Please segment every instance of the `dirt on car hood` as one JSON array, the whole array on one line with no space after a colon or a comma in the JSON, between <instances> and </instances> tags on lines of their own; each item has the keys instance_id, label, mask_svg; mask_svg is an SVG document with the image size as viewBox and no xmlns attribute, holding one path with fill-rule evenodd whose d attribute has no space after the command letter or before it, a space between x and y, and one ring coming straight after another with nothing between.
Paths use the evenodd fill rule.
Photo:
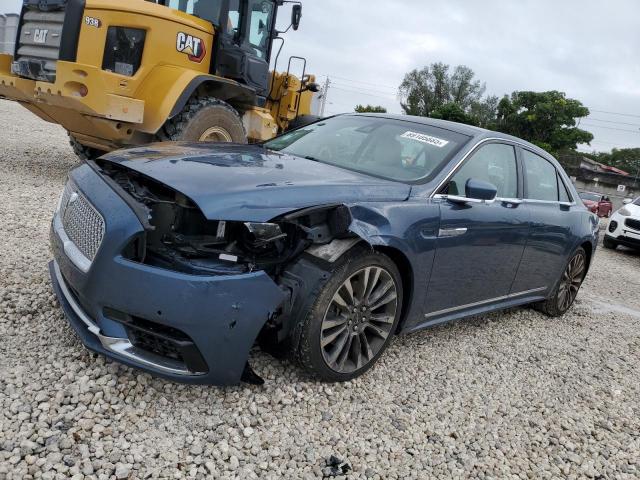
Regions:
<instances>
[{"instance_id":1,"label":"dirt on car hood","mask_svg":"<svg viewBox=\"0 0 640 480\"><path fill-rule=\"evenodd\" d=\"M267 150L258 145L172 143L159 143L142 147L112 152L104 156L101 160L118 164L155 180L189 197L201 210L206 218L213 220L266 221L296 209L325 204L384 201L402 201L407 199L412 189L409 185L377 178L320 162Z\"/></svg>"}]
</instances>

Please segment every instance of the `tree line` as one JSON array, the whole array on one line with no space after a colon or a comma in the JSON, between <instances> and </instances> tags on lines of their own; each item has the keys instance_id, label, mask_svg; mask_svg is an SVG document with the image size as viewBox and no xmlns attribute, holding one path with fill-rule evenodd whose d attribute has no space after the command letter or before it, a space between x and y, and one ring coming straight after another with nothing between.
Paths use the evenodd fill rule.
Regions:
<instances>
[{"instance_id":1,"label":"tree line","mask_svg":"<svg viewBox=\"0 0 640 480\"><path fill-rule=\"evenodd\" d=\"M556 155L562 152L576 150L578 144L589 144L594 138L590 132L579 128L578 120L589 115L589 109L578 100L565 97L565 93L558 91L535 92L531 91L516 91L501 98L494 95L485 95L486 84L477 79L473 70L465 65L452 66L438 62L419 69L415 69L406 74L399 88L401 107L406 114L448 120L498 131L524 139ZM632 164L637 166L640 153L640 149L615 149L610 153L601 153L589 155L598 161L629 171ZM356 112L386 112L383 106L357 105Z\"/></svg>"}]
</instances>

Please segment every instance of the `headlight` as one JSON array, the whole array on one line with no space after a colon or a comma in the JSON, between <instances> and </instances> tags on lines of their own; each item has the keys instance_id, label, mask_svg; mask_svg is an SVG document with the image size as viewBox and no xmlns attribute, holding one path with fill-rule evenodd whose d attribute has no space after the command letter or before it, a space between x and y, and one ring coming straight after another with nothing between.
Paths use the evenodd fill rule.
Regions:
<instances>
[{"instance_id":1,"label":"headlight","mask_svg":"<svg viewBox=\"0 0 640 480\"><path fill-rule=\"evenodd\" d=\"M102 69L127 76L133 76L140 68L146 35L146 30L113 26L108 29L103 61Z\"/></svg>"},{"instance_id":2,"label":"headlight","mask_svg":"<svg viewBox=\"0 0 640 480\"><path fill-rule=\"evenodd\" d=\"M246 222L244 225L253 236L258 243L265 244L286 236L282 231L280 226L278 224L270 223L262 223Z\"/></svg>"},{"instance_id":3,"label":"headlight","mask_svg":"<svg viewBox=\"0 0 640 480\"><path fill-rule=\"evenodd\" d=\"M625 216L630 216L631 214L631 213L626 207L622 207L618 212L620 215Z\"/></svg>"}]
</instances>

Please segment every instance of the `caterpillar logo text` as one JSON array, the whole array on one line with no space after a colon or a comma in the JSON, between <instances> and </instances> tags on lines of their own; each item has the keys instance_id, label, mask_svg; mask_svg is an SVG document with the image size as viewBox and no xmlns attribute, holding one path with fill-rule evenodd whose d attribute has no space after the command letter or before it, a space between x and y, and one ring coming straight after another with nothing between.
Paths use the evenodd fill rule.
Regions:
<instances>
[{"instance_id":1,"label":"caterpillar logo text","mask_svg":"<svg viewBox=\"0 0 640 480\"><path fill-rule=\"evenodd\" d=\"M204 41L201 39L185 33L179 32L177 35L177 40L176 47L179 52L187 54L189 59L189 60L200 64L205 56L206 52Z\"/></svg>"}]
</instances>

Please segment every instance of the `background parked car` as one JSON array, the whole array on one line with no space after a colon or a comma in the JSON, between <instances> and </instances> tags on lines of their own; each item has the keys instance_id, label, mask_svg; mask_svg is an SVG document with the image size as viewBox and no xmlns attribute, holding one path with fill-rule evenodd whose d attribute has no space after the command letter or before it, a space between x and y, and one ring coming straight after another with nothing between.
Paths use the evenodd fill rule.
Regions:
<instances>
[{"instance_id":1,"label":"background parked car","mask_svg":"<svg viewBox=\"0 0 640 480\"><path fill-rule=\"evenodd\" d=\"M619 245L623 245L640 250L640 197L631 202L630 198L625 200L625 206L614 213L607 228L603 242L605 248L615 249Z\"/></svg>"},{"instance_id":2,"label":"background parked car","mask_svg":"<svg viewBox=\"0 0 640 480\"><path fill-rule=\"evenodd\" d=\"M596 213L600 217L610 217L613 207L612 203L609 197L598 193L588 192L581 192L579 195L585 205L592 213Z\"/></svg>"}]
</instances>

